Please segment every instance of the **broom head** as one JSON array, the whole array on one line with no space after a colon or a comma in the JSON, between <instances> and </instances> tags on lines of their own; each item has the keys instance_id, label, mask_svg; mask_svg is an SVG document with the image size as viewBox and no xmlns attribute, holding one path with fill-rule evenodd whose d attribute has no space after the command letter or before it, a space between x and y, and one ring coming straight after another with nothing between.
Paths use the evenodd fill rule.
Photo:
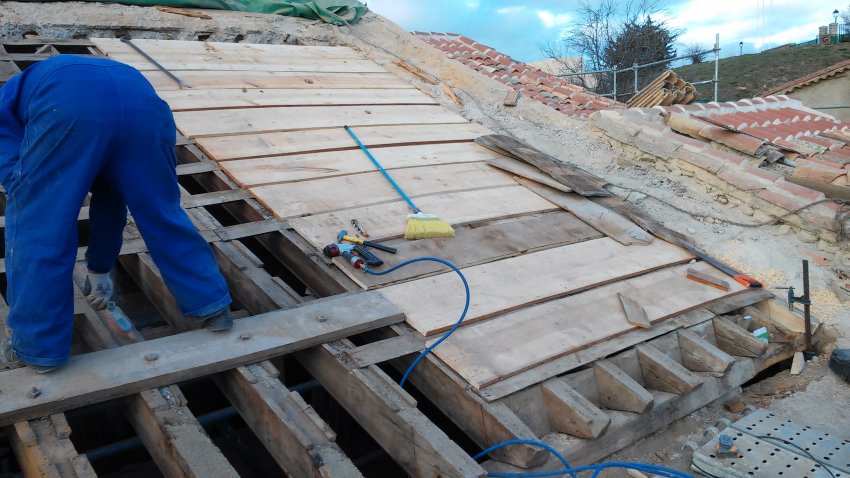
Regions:
<instances>
[{"instance_id":1,"label":"broom head","mask_svg":"<svg viewBox=\"0 0 850 478\"><path fill-rule=\"evenodd\" d=\"M435 216L419 212L417 213L408 215L405 234L405 239L411 240L431 238L450 237L454 237L455 233L451 225Z\"/></svg>"}]
</instances>

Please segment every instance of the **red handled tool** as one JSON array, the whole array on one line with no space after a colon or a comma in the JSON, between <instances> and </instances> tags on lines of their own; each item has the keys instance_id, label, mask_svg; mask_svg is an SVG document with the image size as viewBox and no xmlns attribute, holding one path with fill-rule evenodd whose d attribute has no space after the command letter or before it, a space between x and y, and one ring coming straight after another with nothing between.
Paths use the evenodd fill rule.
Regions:
<instances>
[{"instance_id":1,"label":"red handled tool","mask_svg":"<svg viewBox=\"0 0 850 478\"><path fill-rule=\"evenodd\" d=\"M686 244L680 244L687 250L701 259L727 274L731 276L736 281L746 287L753 288L762 288L763 286L760 282L753 278L745 275L726 265L714 258Z\"/></svg>"}]
</instances>

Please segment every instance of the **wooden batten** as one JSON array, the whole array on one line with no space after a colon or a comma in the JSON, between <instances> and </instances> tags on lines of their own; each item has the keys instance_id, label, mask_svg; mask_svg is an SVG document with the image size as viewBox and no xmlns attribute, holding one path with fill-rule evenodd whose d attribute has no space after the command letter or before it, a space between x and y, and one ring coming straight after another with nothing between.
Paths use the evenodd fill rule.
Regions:
<instances>
[{"instance_id":1,"label":"wooden batten","mask_svg":"<svg viewBox=\"0 0 850 478\"><path fill-rule=\"evenodd\" d=\"M677 394L687 394L702 385L702 379L674 360L653 346L646 344L636 346L638 360L646 386L652 389Z\"/></svg>"},{"instance_id":2,"label":"wooden batten","mask_svg":"<svg viewBox=\"0 0 850 478\"><path fill-rule=\"evenodd\" d=\"M761 355L768 349L768 343L763 342L755 337L745 329L724 318L714 318L713 325L718 348L727 353L734 356L749 357L753 358Z\"/></svg>"},{"instance_id":3,"label":"wooden batten","mask_svg":"<svg viewBox=\"0 0 850 478\"><path fill-rule=\"evenodd\" d=\"M698 335L686 329L682 329L677 332L682 363L686 368L692 371L706 372L721 376L726 373L736 360L733 357Z\"/></svg>"},{"instance_id":4,"label":"wooden batten","mask_svg":"<svg viewBox=\"0 0 850 478\"><path fill-rule=\"evenodd\" d=\"M614 410L642 413L648 410L654 402L654 396L639 383L609 360L600 360L593 363L593 368L599 401L602 406Z\"/></svg>"},{"instance_id":5,"label":"wooden batten","mask_svg":"<svg viewBox=\"0 0 850 478\"><path fill-rule=\"evenodd\" d=\"M583 396L577 392L561 379L556 378L542 384L543 400L547 410L550 425L553 431L564 433L583 438L594 439L606 431L611 421L610 417Z\"/></svg>"}]
</instances>

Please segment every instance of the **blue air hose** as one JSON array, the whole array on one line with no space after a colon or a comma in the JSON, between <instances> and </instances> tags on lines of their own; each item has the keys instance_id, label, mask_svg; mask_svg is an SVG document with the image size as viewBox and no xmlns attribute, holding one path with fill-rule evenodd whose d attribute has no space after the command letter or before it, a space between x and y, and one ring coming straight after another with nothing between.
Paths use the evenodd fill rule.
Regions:
<instances>
[{"instance_id":1,"label":"blue air hose","mask_svg":"<svg viewBox=\"0 0 850 478\"><path fill-rule=\"evenodd\" d=\"M467 280L458 268L451 263L441 258L431 257L426 256L407 260L384 271L373 271L367 267L363 269L366 273L377 276L385 275L413 263L425 261L430 261L440 263L445 265L452 269L460 278L464 287L466 296L464 308L459 318L455 324L435 342L421 351L405 372L399 384L403 387L408 377L416 365L429 353L436 347L450 336L461 324L465 318L468 312L470 304L470 289Z\"/></svg>"},{"instance_id":2,"label":"blue air hose","mask_svg":"<svg viewBox=\"0 0 850 478\"><path fill-rule=\"evenodd\" d=\"M693 476L676 470L657 465L623 462L610 462L573 468L565 457L552 447L539 441L523 439L513 439L491 446L472 457L477 460L491 452L510 445L521 444L526 444L542 448L548 451L564 465L565 469L554 471L528 472L511 473L507 472L489 472L488 477L513 477L522 478L559 476L568 475L572 478L577 478L577 473L588 471L595 471L590 478L597 478L602 469L611 468L628 468L643 472L654 474L666 478L693 478ZM374 271L365 266L363 269L365 273L377 276L389 274L403 267L418 262L428 261L435 262L445 265L455 272L460 278L464 287L465 295L465 302L463 310L455 324L436 341L421 351L404 373L399 383L403 387L413 369L422 359L460 327L469 310L471 295L469 285L465 277L457 267L448 261L440 258L427 256L407 260L384 271Z\"/></svg>"}]
</instances>

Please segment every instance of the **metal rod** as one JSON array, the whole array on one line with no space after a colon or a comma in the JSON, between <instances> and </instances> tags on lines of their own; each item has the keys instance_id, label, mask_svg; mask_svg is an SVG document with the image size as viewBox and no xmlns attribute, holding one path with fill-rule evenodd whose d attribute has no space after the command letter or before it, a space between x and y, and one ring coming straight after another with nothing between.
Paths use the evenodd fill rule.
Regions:
<instances>
[{"instance_id":1,"label":"metal rod","mask_svg":"<svg viewBox=\"0 0 850 478\"><path fill-rule=\"evenodd\" d=\"M805 325L805 344L807 352L813 352L814 350L812 344L811 319L811 308L809 276L809 264L808 260L803 260L803 298Z\"/></svg>"},{"instance_id":2,"label":"metal rod","mask_svg":"<svg viewBox=\"0 0 850 478\"><path fill-rule=\"evenodd\" d=\"M613 72L613 97L614 101L618 101L617 88L618 90L617 81L617 70L615 65L615 68Z\"/></svg>"},{"instance_id":3,"label":"metal rod","mask_svg":"<svg viewBox=\"0 0 850 478\"><path fill-rule=\"evenodd\" d=\"M714 51L715 68L714 71L714 101L717 102L719 97L719 56L720 48L719 37L719 33L717 33L715 42Z\"/></svg>"},{"instance_id":4,"label":"metal rod","mask_svg":"<svg viewBox=\"0 0 850 478\"><path fill-rule=\"evenodd\" d=\"M634 80L634 93L637 94L639 90L638 87L638 65L636 62L633 64Z\"/></svg>"},{"instance_id":5,"label":"metal rod","mask_svg":"<svg viewBox=\"0 0 850 478\"><path fill-rule=\"evenodd\" d=\"M125 43L131 47L145 58L155 66L178 84L179 89L183 89L185 86L184 82L163 66L151 57L139 47L132 42L129 35L125 35L120 38L121 42Z\"/></svg>"},{"instance_id":6,"label":"metal rod","mask_svg":"<svg viewBox=\"0 0 850 478\"><path fill-rule=\"evenodd\" d=\"M817 110L832 109L845 109L850 108L850 105L828 105L826 106L813 106L809 108Z\"/></svg>"},{"instance_id":7,"label":"metal rod","mask_svg":"<svg viewBox=\"0 0 850 478\"><path fill-rule=\"evenodd\" d=\"M697 82L692 82L691 85L695 86L712 83L712 84L716 82L715 81L714 79L710 80L706 80Z\"/></svg>"}]
</instances>

